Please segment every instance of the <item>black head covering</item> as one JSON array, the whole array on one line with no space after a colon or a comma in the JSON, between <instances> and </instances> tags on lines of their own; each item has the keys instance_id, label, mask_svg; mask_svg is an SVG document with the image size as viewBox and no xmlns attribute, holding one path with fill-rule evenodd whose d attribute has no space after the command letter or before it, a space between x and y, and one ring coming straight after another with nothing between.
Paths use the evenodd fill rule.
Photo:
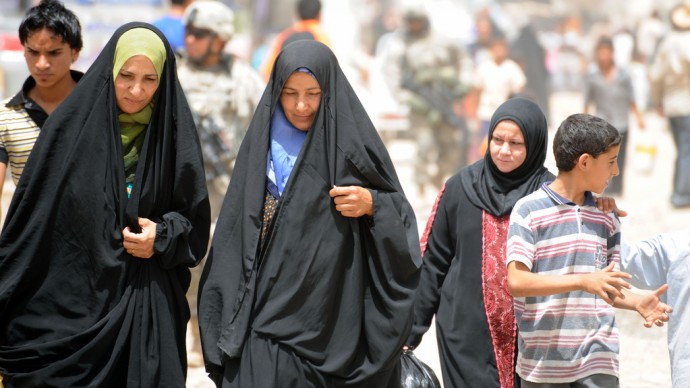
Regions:
<instances>
[{"instance_id":1,"label":"black head covering","mask_svg":"<svg viewBox=\"0 0 690 388\"><path fill-rule=\"evenodd\" d=\"M222 374L223 357L245 361L250 332L273 341L318 372L350 382L361 382L398 361L399 353L410 327L412 297L418 278L418 269L421 263L416 223L413 211L406 199L387 151L329 48L319 42L305 40L292 43L283 50L277 59L269 82L240 149L228 192L215 231L212 246L200 285L199 316L205 361L209 372ZM265 244L259 247L262 210L266 187L266 168L271 118L286 80L296 70L303 67L313 72L323 91L315 122L309 132L282 196ZM337 211L328 192L334 186L356 185L372 189L375 214L371 221L345 217Z\"/></svg>"},{"instance_id":2,"label":"black head covering","mask_svg":"<svg viewBox=\"0 0 690 388\"><path fill-rule=\"evenodd\" d=\"M513 207L518 200L539 188L544 181L552 179L553 175L544 166L546 157L548 138L548 129L545 116L537 104L525 98L513 98L503 103L492 116L488 138L489 143L497 124L505 120L512 120L519 126L524 137L527 154L526 158L522 165L510 172L504 173L497 168L492 159L489 147L483 159L464 170L462 178L462 184L470 201L476 206L485 210L495 216L502 216L510 213Z\"/></svg>"},{"instance_id":3,"label":"black head covering","mask_svg":"<svg viewBox=\"0 0 690 388\"><path fill-rule=\"evenodd\" d=\"M210 215L200 147L190 111L176 77L175 55L160 31L145 23L129 23L118 29L74 90L45 123L13 197L0 240L0 371L10 386L183 386L186 371L185 332L189 311L185 297L190 279L188 266L196 264L204 255L209 235ZM140 155L131 199L127 199L121 136L113 80L113 59L117 41L124 32L136 26L153 30L165 43L166 59L154 101L154 108ZM126 227L138 229L138 216L158 222L153 258L145 260L132 257L122 247L122 230Z\"/></svg>"}]
</instances>

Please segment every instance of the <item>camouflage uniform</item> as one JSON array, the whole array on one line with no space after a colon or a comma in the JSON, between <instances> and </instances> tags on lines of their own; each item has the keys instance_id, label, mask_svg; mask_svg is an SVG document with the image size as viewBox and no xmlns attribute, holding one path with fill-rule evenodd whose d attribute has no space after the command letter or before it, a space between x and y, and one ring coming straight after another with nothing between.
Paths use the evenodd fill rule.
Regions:
<instances>
[{"instance_id":1,"label":"camouflage uniform","mask_svg":"<svg viewBox=\"0 0 690 388\"><path fill-rule=\"evenodd\" d=\"M464 119L456 114L455 106L469 90L469 86L462 82L463 54L460 47L444 41L430 32L427 24L426 30L416 33L412 33L406 29L395 33L389 43L386 74L393 94L399 96L401 102L409 107L409 115L410 127L417 142L417 161L415 167L415 179L422 194L426 185L431 185L438 189L442 186L444 180L464 165L466 152L464 142L466 127ZM428 23L426 16L418 14L406 17L420 19Z\"/></svg>"},{"instance_id":2,"label":"camouflage uniform","mask_svg":"<svg viewBox=\"0 0 690 388\"><path fill-rule=\"evenodd\" d=\"M245 62L229 55L219 64L211 68L202 68L183 57L178 63L178 76L192 111L195 115L195 121L200 132L212 212L212 221L216 219L227 188L237 152L265 86L258 73ZM215 140L221 140L222 144L210 144ZM219 139L210 139L211 135L216 135Z\"/></svg>"},{"instance_id":3,"label":"camouflage uniform","mask_svg":"<svg viewBox=\"0 0 690 388\"><path fill-rule=\"evenodd\" d=\"M263 82L257 72L247 64L228 55L218 66L203 69L183 57L178 63L178 77L195 118L203 153L209 199L211 206L211 218L213 225L218 217L228 186L237 153L264 88ZM192 313L192 336L196 337L191 352L197 350L199 337L196 312L198 285L204 262L192 269L192 282L187 295Z\"/></svg>"},{"instance_id":4,"label":"camouflage uniform","mask_svg":"<svg viewBox=\"0 0 690 388\"><path fill-rule=\"evenodd\" d=\"M203 154L209 198L211 206L211 221L214 226L223 203L234 165L235 158L265 86L259 74L249 64L233 55L222 53L216 44L216 37L225 43L230 41L234 33L234 12L220 1L196 1L186 8L183 18L185 26L185 42L188 52L182 51L178 66L178 77L195 119ZM191 313L190 326L190 334L194 341L188 351L188 365L199 366L202 362L197 312L197 292L204 261L192 270L192 279L187 295ZM199 47L205 47L205 53L199 58L192 58L198 54ZM207 60L210 56L218 59L217 64L208 64ZM194 46L187 46L188 35L195 40L188 41ZM203 33L199 37L195 35L200 29ZM197 52L192 56L195 47Z\"/></svg>"}]
</instances>

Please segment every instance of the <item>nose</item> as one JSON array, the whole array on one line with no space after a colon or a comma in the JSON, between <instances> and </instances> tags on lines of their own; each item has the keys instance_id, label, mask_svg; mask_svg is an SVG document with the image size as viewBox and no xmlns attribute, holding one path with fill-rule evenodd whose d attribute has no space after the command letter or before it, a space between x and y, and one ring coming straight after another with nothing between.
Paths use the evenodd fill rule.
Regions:
<instances>
[{"instance_id":1,"label":"nose","mask_svg":"<svg viewBox=\"0 0 690 388\"><path fill-rule=\"evenodd\" d=\"M140 82L134 82L130 88L130 93L135 96L140 94L141 93L143 89Z\"/></svg>"},{"instance_id":2,"label":"nose","mask_svg":"<svg viewBox=\"0 0 690 388\"><path fill-rule=\"evenodd\" d=\"M48 59L45 55L40 55L37 62L36 63L36 67L41 70L44 70L50 67L50 63Z\"/></svg>"},{"instance_id":3,"label":"nose","mask_svg":"<svg viewBox=\"0 0 690 388\"><path fill-rule=\"evenodd\" d=\"M614 176L618 176L620 174L620 170L618 165L619 164L615 163L612 175Z\"/></svg>"},{"instance_id":4,"label":"nose","mask_svg":"<svg viewBox=\"0 0 690 388\"><path fill-rule=\"evenodd\" d=\"M510 147L508 142L506 141L501 145L500 149L500 153L505 154L509 154L510 152Z\"/></svg>"},{"instance_id":5,"label":"nose","mask_svg":"<svg viewBox=\"0 0 690 388\"><path fill-rule=\"evenodd\" d=\"M304 111L306 108L307 107L303 100L300 99L297 103L296 108L299 111Z\"/></svg>"}]
</instances>

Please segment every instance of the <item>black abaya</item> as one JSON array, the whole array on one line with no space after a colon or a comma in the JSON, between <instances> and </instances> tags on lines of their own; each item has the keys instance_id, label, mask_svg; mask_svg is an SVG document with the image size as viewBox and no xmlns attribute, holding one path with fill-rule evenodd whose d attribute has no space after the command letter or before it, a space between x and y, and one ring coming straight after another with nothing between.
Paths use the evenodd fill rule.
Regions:
<instances>
[{"instance_id":1,"label":"black abaya","mask_svg":"<svg viewBox=\"0 0 690 388\"><path fill-rule=\"evenodd\" d=\"M546 155L548 129L544 115L536 104L524 98L514 98L503 103L492 116L489 138L500 121L511 120L518 124L524 137L526 152L525 161L514 170L506 173L501 172L493 162L489 150L483 159L465 168L448 180L440 194L423 237L423 263L419 287L415 297L415 321L407 345L418 346L435 316L437 340L442 367L444 386L456 388L511 388L519 385L519 378L515 378L516 326L512 302L505 281L505 249L510 211L519 199L535 190L546 180L554 178L543 165Z\"/></svg>"},{"instance_id":2,"label":"black abaya","mask_svg":"<svg viewBox=\"0 0 690 388\"><path fill-rule=\"evenodd\" d=\"M215 230L214 239L202 279L199 297L199 316L206 369L228 387L273 387L386 386L390 380L399 385L399 377L392 372L399 362L400 352L410 328L413 293L417 285L420 256L415 217L401 187L391 160L370 120L343 74L332 52L322 44L311 40L291 43L278 57L271 78L240 150L228 193ZM300 67L309 68L321 86L322 96L317 116L309 132L283 194L265 243L260 246L263 201L266 188L266 169L271 117L286 79ZM371 218L345 218L335 208L328 191L334 186L358 185L372 191L375 215Z\"/></svg>"},{"instance_id":3,"label":"black abaya","mask_svg":"<svg viewBox=\"0 0 690 388\"><path fill-rule=\"evenodd\" d=\"M431 323L431 319L435 314L437 340L443 374L444 385L452 387L500 387L496 362L482 291L482 209L472 205L469 201L462 186L460 176L456 175L447 182L439 202L428 238L420 284L415 302L415 323L408 345L418 346Z\"/></svg>"},{"instance_id":4,"label":"black abaya","mask_svg":"<svg viewBox=\"0 0 690 388\"><path fill-rule=\"evenodd\" d=\"M185 333L189 312L185 296L190 280L189 267L198 263L205 253L210 228L210 214L200 148L190 111L176 77L175 58L163 35L149 24L131 23L118 29L76 88L45 123L16 190L0 240L0 371L7 387L59 387L82 386L115 387L184 387L186 371ZM113 83L113 58L118 37L135 26L151 29L164 41L167 55L154 103L154 108L140 155L131 197L127 199L121 136ZM123 247L122 231L126 226L138 231L138 217L144 217L158 223L152 259L140 259L129 255Z\"/></svg>"}]
</instances>

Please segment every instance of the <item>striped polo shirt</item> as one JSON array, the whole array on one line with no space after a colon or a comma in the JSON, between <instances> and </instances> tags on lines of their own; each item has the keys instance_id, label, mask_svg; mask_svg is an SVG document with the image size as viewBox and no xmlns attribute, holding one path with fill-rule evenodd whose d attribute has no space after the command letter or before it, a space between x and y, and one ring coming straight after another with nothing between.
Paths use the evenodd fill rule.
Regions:
<instances>
[{"instance_id":1,"label":"striped polo shirt","mask_svg":"<svg viewBox=\"0 0 690 388\"><path fill-rule=\"evenodd\" d=\"M28 97L30 91L36 84L34 79L30 76L25 81L20 92L13 97L0 103L0 163L9 164L12 175L13 183L17 184L42 127L49 116L43 108ZM78 82L84 74L80 71L70 70L71 78Z\"/></svg>"},{"instance_id":2,"label":"striped polo shirt","mask_svg":"<svg viewBox=\"0 0 690 388\"><path fill-rule=\"evenodd\" d=\"M36 140L40 132L40 128L29 115L23 104L17 105L10 105L8 100L2 102L0 109L0 148L3 152L0 162L9 163L14 183L17 184Z\"/></svg>"},{"instance_id":3,"label":"striped polo shirt","mask_svg":"<svg viewBox=\"0 0 690 388\"><path fill-rule=\"evenodd\" d=\"M567 383L595 374L605 374L618 376L618 363L619 341L615 318L614 309L598 296L582 291L573 291L549 296L514 298L514 307L519 329L517 372L524 380L540 383ZM525 264L534 273L546 275L559 275L591 273L606 267L612 261L618 264L620 253L620 225L616 216L597 210L592 194L587 192L584 206L579 206L560 196L550 189L547 182L540 189L517 202L511 214L507 247L507 263L517 261Z\"/></svg>"}]
</instances>

